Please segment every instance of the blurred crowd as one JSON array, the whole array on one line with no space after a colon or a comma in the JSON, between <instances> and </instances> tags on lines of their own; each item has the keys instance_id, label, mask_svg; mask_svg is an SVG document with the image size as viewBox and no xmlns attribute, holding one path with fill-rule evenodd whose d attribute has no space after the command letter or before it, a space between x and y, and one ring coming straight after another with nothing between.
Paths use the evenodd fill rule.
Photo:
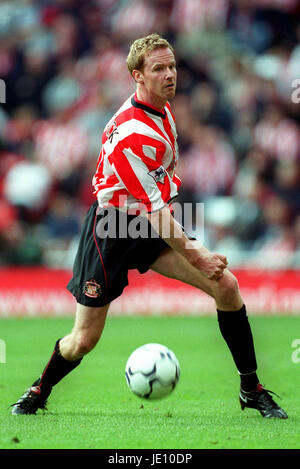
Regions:
<instances>
[{"instance_id":1,"label":"blurred crowd","mask_svg":"<svg viewBox=\"0 0 300 469\"><path fill-rule=\"evenodd\" d=\"M100 148L103 127L120 105L134 90L134 83L127 70L125 60L132 40L152 32L159 32L175 46L178 69L177 95L171 102L177 125L180 160L177 171L183 182L179 202L193 202L196 211L199 204L204 204L205 224L205 244L210 248L227 254L232 265L259 265L277 268L300 267L300 9L298 0L8 0L1 0L0 5L0 78L5 84L5 104L0 98L0 265L44 264L53 267L71 267L84 215L94 197L91 182Z\"/></svg>"}]
</instances>

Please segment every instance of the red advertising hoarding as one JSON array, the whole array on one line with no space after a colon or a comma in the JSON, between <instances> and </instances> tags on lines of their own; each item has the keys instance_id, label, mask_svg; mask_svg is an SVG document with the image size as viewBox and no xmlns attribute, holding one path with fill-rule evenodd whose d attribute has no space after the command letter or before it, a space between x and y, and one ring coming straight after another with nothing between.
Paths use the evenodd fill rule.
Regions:
<instances>
[{"instance_id":1,"label":"red advertising hoarding","mask_svg":"<svg viewBox=\"0 0 300 469\"><path fill-rule=\"evenodd\" d=\"M64 270L54 270L43 268L5 268L0 270L0 317L39 316L66 316L74 314L75 301L71 294L65 288L71 276L71 272ZM130 271L129 278L129 285L120 297L112 303L110 315L206 315L215 314L214 302L211 298L195 288L174 280L168 279L152 272L141 275L136 271ZM248 310L251 314L262 315L280 314L285 315L300 315L300 271L293 270L277 271L249 270L233 271L238 278L242 294Z\"/></svg>"}]
</instances>

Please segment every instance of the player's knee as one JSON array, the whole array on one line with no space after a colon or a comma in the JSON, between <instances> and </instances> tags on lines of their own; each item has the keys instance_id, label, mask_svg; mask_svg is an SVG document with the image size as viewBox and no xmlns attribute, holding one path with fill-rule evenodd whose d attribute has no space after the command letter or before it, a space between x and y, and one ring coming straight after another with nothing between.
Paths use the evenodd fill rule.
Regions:
<instances>
[{"instance_id":1,"label":"player's knee","mask_svg":"<svg viewBox=\"0 0 300 469\"><path fill-rule=\"evenodd\" d=\"M75 356L81 357L89 353L96 345L99 339L99 336L94 334L84 333L79 333L75 336L74 345L74 350L73 352Z\"/></svg>"},{"instance_id":2,"label":"player's knee","mask_svg":"<svg viewBox=\"0 0 300 469\"><path fill-rule=\"evenodd\" d=\"M236 297L236 296L239 292L239 286L237 278L230 272L229 271L225 271L223 276L217 283L217 288L218 292L217 293L218 297L222 299L222 300L226 299L228 301L232 300L231 299Z\"/></svg>"}]
</instances>

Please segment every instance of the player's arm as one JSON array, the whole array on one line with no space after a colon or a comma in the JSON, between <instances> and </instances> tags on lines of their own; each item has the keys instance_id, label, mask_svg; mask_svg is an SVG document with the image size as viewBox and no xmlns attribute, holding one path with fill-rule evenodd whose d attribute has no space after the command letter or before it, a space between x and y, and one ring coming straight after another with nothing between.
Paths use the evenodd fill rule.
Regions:
<instances>
[{"instance_id":1,"label":"player's arm","mask_svg":"<svg viewBox=\"0 0 300 469\"><path fill-rule=\"evenodd\" d=\"M153 154L154 159L145 156L143 148L131 139L125 145L121 144L115 147L109 158L109 160L113 167L119 179L127 189L146 209L144 213L150 212L147 215L156 230L169 246L185 257L191 264L205 275L208 279L217 280L222 276L223 271L227 264L226 258L220 255L211 253L203 246L199 247L195 247L195 243L189 240L178 223L174 219L162 199L162 195L155 180L151 175L154 169L160 169L161 162L155 160L156 153ZM167 174L163 179L164 183L168 183ZM148 147L148 151L153 151L153 147ZM136 133L134 138L138 140Z\"/></svg>"},{"instance_id":2,"label":"player's arm","mask_svg":"<svg viewBox=\"0 0 300 469\"><path fill-rule=\"evenodd\" d=\"M212 280L217 280L221 278L224 270L227 266L227 261L225 256L216 253L212 253L206 248L197 244L197 248L194 242L187 237L180 225L171 214L167 206L165 206L160 210L147 214L148 219L158 233L171 248L180 253L183 257L187 259L190 264L200 271L203 275Z\"/></svg>"}]
</instances>

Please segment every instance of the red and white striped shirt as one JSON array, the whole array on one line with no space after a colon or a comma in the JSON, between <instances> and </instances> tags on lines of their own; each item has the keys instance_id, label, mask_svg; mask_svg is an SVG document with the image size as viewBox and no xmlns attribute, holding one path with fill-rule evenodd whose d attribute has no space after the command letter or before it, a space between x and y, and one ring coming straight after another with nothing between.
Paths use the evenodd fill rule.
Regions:
<instances>
[{"instance_id":1,"label":"red and white striped shirt","mask_svg":"<svg viewBox=\"0 0 300 469\"><path fill-rule=\"evenodd\" d=\"M177 195L181 182L174 172L178 156L177 136L174 117L168 102L163 110L159 110L145 103L138 101L135 93L129 97L105 127L102 138L102 146L97 165L96 172L93 179L93 183L100 207L104 208L112 205L125 211L136 210L151 212L161 209Z\"/></svg>"}]
</instances>

